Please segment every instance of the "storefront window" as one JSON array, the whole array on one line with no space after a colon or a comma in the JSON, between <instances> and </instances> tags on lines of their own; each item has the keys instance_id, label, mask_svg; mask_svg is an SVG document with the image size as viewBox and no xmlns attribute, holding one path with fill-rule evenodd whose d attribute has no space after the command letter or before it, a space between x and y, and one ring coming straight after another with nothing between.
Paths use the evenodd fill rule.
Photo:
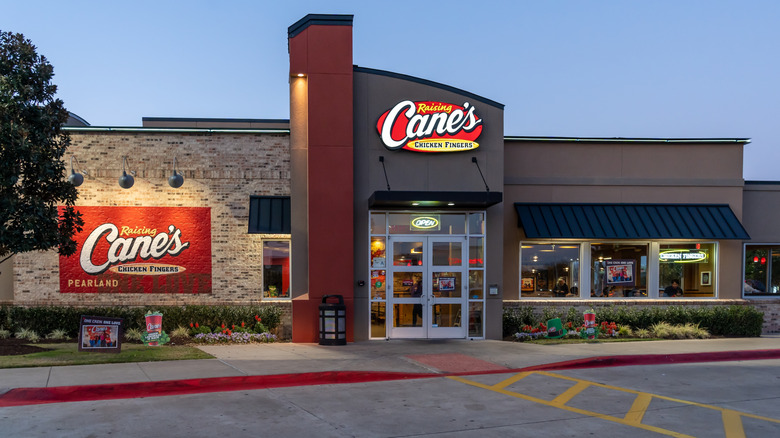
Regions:
<instances>
[{"instance_id":1,"label":"storefront window","mask_svg":"<svg viewBox=\"0 0 780 438\"><path fill-rule=\"evenodd\" d=\"M265 240L263 243L263 268L262 272L263 290L263 297L268 298L290 298L290 240Z\"/></svg>"},{"instance_id":2,"label":"storefront window","mask_svg":"<svg viewBox=\"0 0 780 438\"><path fill-rule=\"evenodd\" d=\"M484 267L484 259L483 238L479 237L473 237L469 239L469 265L471 268Z\"/></svg>"},{"instance_id":3,"label":"storefront window","mask_svg":"<svg viewBox=\"0 0 780 438\"><path fill-rule=\"evenodd\" d=\"M469 216L469 233L473 235L478 234L485 234L484 213L470 213Z\"/></svg>"},{"instance_id":4,"label":"storefront window","mask_svg":"<svg viewBox=\"0 0 780 438\"><path fill-rule=\"evenodd\" d=\"M590 296L595 297L613 298L632 297L647 297L647 260L648 246L640 244L608 243L592 243L591 248L591 287Z\"/></svg>"},{"instance_id":5,"label":"storefront window","mask_svg":"<svg viewBox=\"0 0 780 438\"><path fill-rule=\"evenodd\" d=\"M747 245L745 249L745 258L743 291L745 297L758 296L780 297L780 245Z\"/></svg>"},{"instance_id":6,"label":"storefront window","mask_svg":"<svg viewBox=\"0 0 780 438\"><path fill-rule=\"evenodd\" d=\"M521 296L528 297L579 297L579 244L554 243L526 243L521 246Z\"/></svg>"},{"instance_id":7,"label":"storefront window","mask_svg":"<svg viewBox=\"0 0 780 438\"><path fill-rule=\"evenodd\" d=\"M370 230L371 234L385 234L386 230L386 213L370 213Z\"/></svg>"},{"instance_id":8,"label":"storefront window","mask_svg":"<svg viewBox=\"0 0 780 438\"><path fill-rule=\"evenodd\" d=\"M660 243L659 248L659 298L686 297L714 297L716 280L715 251L716 243Z\"/></svg>"}]
</instances>

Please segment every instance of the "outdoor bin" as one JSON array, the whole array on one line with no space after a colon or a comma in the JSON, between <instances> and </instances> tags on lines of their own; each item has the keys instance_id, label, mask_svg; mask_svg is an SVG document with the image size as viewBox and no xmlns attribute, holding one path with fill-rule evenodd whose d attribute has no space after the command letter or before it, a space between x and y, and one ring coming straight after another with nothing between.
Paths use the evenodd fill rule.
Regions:
<instances>
[{"instance_id":1,"label":"outdoor bin","mask_svg":"<svg viewBox=\"0 0 780 438\"><path fill-rule=\"evenodd\" d=\"M346 308L342 295L326 295L322 297L322 302L319 306L319 345L347 345L346 334ZM329 303L328 299L336 299L339 303Z\"/></svg>"}]
</instances>

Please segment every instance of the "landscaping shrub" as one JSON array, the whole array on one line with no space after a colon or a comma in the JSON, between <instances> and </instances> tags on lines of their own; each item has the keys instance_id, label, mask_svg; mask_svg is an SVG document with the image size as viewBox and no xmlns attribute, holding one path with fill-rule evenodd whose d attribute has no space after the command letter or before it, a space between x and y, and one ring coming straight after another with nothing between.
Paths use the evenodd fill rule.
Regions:
<instances>
[{"instance_id":1,"label":"landscaping shrub","mask_svg":"<svg viewBox=\"0 0 780 438\"><path fill-rule=\"evenodd\" d=\"M526 325L536 325L532 307L528 306L522 306L515 308L504 308L502 321L503 323L503 337L511 336L520 331L520 328Z\"/></svg>"},{"instance_id":2,"label":"landscaping shrub","mask_svg":"<svg viewBox=\"0 0 780 438\"><path fill-rule=\"evenodd\" d=\"M650 332L652 327L659 323L666 323L674 326L695 325L715 336L733 336L756 337L761 335L763 323L763 313L751 306L710 306L702 307L670 306L642 308L615 305L595 308L597 324L606 321L615 323L619 326L626 326L643 335ZM571 322L575 327L583 324L582 312L571 306L567 311L548 308L542 309L542 316L536 317L531 306L522 306L515 308L505 308L503 314L503 337L515 335L524 326L535 326L552 318L560 317L564 323Z\"/></svg>"},{"instance_id":3,"label":"landscaping shrub","mask_svg":"<svg viewBox=\"0 0 780 438\"><path fill-rule=\"evenodd\" d=\"M260 320L267 331L275 330L281 323L283 308L271 305L256 305L254 306L192 306L94 307L47 306L33 307L11 306L0 306L0 328L15 333L24 328L37 333L51 333L57 330L64 332L67 338L77 338L81 315L88 315L123 318L123 330L126 332L135 330L142 331L146 330L145 315L147 311L159 311L163 313L163 331L171 332L180 326L187 327L196 322L201 326L221 327L223 323L227 326L244 324L255 326Z\"/></svg>"}]
</instances>

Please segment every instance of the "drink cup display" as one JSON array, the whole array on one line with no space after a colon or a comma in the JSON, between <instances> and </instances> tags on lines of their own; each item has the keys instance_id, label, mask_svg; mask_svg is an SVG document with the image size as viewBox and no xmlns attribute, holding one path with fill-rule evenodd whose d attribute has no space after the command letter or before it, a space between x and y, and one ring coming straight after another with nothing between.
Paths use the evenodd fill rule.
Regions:
<instances>
[{"instance_id":1,"label":"drink cup display","mask_svg":"<svg viewBox=\"0 0 780 438\"><path fill-rule=\"evenodd\" d=\"M148 314L145 316L146 322L146 327L149 341L148 345L153 346L157 346L159 345L157 341L162 333L162 313L156 312L154 313Z\"/></svg>"},{"instance_id":2,"label":"drink cup display","mask_svg":"<svg viewBox=\"0 0 780 438\"><path fill-rule=\"evenodd\" d=\"M584 322L586 330L587 339L595 339L596 335L596 330L595 313L587 312L584 315Z\"/></svg>"}]
</instances>

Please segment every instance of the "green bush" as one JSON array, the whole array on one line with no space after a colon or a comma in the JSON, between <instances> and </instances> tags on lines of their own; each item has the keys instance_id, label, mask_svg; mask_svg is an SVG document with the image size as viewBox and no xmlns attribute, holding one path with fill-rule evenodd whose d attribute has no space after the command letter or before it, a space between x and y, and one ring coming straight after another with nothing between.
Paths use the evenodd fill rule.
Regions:
<instances>
[{"instance_id":1,"label":"green bush","mask_svg":"<svg viewBox=\"0 0 780 438\"><path fill-rule=\"evenodd\" d=\"M520 331L520 327L527 325L535 325L533 313L533 308L529 306L522 306L515 308L503 308L503 337L511 336Z\"/></svg>"},{"instance_id":2,"label":"green bush","mask_svg":"<svg viewBox=\"0 0 780 438\"><path fill-rule=\"evenodd\" d=\"M642 330L643 335L658 323L666 323L673 326L691 324L699 326L714 336L733 336L756 337L761 335L763 323L763 313L751 306L710 306L702 307L668 306L641 308L613 305L595 308L597 324L604 321L613 322L620 326L627 326L634 330ZM505 308L503 314L503 336L509 336L517 332L524 325L537 325L555 317L560 317L564 323L571 322L575 326L579 326L583 323L582 312L572 307L566 311L547 308L543 309L541 317L535 317L531 306L524 306L516 308Z\"/></svg>"},{"instance_id":3,"label":"green bush","mask_svg":"<svg viewBox=\"0 0 780 438\"><path fill-rule=\"evenodd\" d=\"M0 328L14 333L24 328L40 333L51 333L57 330L64 332L68 338L77 338L81 315L123 318L123 331L134 329L142 331L146 330L145 315L148 311L159 311L163 313L163 331L171 332L180 326L189 327L190 323L199 322L200 326L220 327L224 322L228 328L233 324L239 326L243 321L247 326L256 324L256 317L261 318L264 326L269 330L275 330L280 324L284 309L271 305L257 305L253 306L191 306L97 307L43 306L38 307L0 306Z\"/></svg>"}]
</instances>

